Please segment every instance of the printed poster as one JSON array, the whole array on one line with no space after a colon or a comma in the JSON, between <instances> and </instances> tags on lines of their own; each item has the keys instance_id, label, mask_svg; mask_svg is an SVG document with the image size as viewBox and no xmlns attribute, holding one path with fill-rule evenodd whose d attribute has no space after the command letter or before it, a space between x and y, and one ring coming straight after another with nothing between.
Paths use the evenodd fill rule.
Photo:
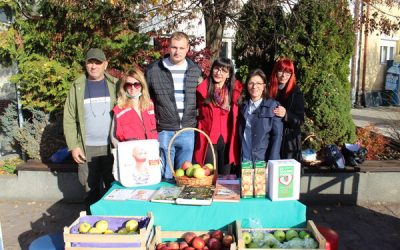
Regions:
<instances>
[{"instance_id":1,"label":"printed poster","mask_svg":"<svg viewBox=\"0 0 400 250\"><path fill-rule=\"evenodd\" d=\"M139 140L123 142L118 143L117 152L117 160L118 164L119 180L122 185L126 187L131 187L158 184L161 180L161 168L159 152L159 141L151 139L153 140Z\"/></svg>"}]
</instances>

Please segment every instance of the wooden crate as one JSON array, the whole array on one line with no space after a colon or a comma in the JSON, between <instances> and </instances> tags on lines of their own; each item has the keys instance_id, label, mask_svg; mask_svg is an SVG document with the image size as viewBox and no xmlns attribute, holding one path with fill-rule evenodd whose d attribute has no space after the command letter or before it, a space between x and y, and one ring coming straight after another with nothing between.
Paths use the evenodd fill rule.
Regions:
<instances>
[{"instance_id":1,"label":"wooden crate","mask_svg":"<svg viewBox=\"0 0 400 250\"><path fill-rule=\"evenodd\" d=\"M149 247L149 250L154 250L156 249L156 245L163 242L164 240L168 239L181 241L183 239L183 235L187 232L193 232L197 235L199 236L206 233L211 232L216 230L204 231L193 231L189 230L185 231L162 231L160 226L156 226L155 228L155 232L154 237ZM229 234L233 236L233 241L229 249L230 250L236 250L237 248L237 242L235 237L235 233L232 225L228 225L228 227L226 231L221 231L225 234Z\"/></svg>"},{"instance_id":2,"label":"wooden crate","mask_svg":"<svg viewBox=\"0 0 400 250\"><path fill-rule=\"evenodd\" d=\"M127 235L119 234L87 234L71 233L71 229L75 226L81 223L83 218L87 217L86 212L81 212L80 217L69 226L64 228L64 234L65 250L113 250L130 249L145 250L149 248L149 245L154 235L153 224L154 226L154 218L151 212L146 215L149 219L146 227L140 228L138 234L125 234ZM139 219L146 216L94 216L101 218L106 218L118 220L123 218L127 220L132 219Z\"/></svg>"},{"instance_id":3,"label":"wooden crate","mask_svg":"<svg viewBox=\"0 0 400 250\"><path fill-rule=\"evenodd\" d=\"M242 234L245 231L268 231L283 230L285 231L290 229L299 230L305 230L309 232L311 232L313 238L317 241L319 245L318 249L326 249L326 240L322 234L320 233L312 220L308 220L306 228L270 228L248 229L242 229L239 221L236 221L236 234L238 245L238 250L249 249L251 248L245 248L245 244L243 239ZM268 248L252 248L251 249L257 250L261 250L270 249Z\"/></svg>"}]
</instances>

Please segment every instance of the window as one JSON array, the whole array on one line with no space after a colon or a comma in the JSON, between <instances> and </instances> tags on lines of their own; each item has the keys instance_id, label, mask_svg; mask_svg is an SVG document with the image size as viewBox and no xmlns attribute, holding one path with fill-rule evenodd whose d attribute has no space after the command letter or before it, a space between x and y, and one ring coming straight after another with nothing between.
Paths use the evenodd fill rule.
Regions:
<instances>
[{"instance_id":1,"label":"window","mask_svg":"<svg viewBox=\"0 0 400 250\"><path fill-rule=\"evenodd\" d=\"M385 65L387 60L391 60L394 58L396 49L396 41L386 40L381 40L380 53L380 63Z\"/></svg>"}]
</instances>

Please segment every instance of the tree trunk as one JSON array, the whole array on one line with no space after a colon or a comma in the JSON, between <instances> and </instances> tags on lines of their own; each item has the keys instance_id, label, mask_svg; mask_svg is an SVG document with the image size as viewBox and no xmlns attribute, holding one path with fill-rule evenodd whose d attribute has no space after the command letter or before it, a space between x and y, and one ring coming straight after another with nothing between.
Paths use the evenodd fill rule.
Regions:
<instances>
[{"instance_id":1,"label":"tree trunk","mask_svg":"<svg viewBox=\"0 0 400 250\"><path fill-rule=\"evenodd\" d=\"M217 0L213 3L208 0L202 0L201 2L203 7L202 9L205 21L206 33L206 47L211 51L212 55L212 60L218 58L221 47L224 29L226 24L226 11L228 10L229 0Z\"/></svg>"}]
</instances>

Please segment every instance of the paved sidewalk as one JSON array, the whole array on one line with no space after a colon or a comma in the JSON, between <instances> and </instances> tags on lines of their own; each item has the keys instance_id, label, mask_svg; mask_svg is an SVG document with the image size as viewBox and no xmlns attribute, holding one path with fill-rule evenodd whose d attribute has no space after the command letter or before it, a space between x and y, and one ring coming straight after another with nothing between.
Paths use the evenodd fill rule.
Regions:
<instances>
[{"instance_id":1,"label":"paved sidewalk","mask_svg":"<svg viewBox=\"0 0 400 250\"><path fill-rule=\"evenodd\" d=\"M359 127L365 127L369 125L373 125L379 129L384 135L392 137L396 137L395 132L400 133L400 107L390 106L387 107L381 106L380 107L376 107L356 109L352 109L351 112L355 125Z\"/></svg>"}]
</instances>

